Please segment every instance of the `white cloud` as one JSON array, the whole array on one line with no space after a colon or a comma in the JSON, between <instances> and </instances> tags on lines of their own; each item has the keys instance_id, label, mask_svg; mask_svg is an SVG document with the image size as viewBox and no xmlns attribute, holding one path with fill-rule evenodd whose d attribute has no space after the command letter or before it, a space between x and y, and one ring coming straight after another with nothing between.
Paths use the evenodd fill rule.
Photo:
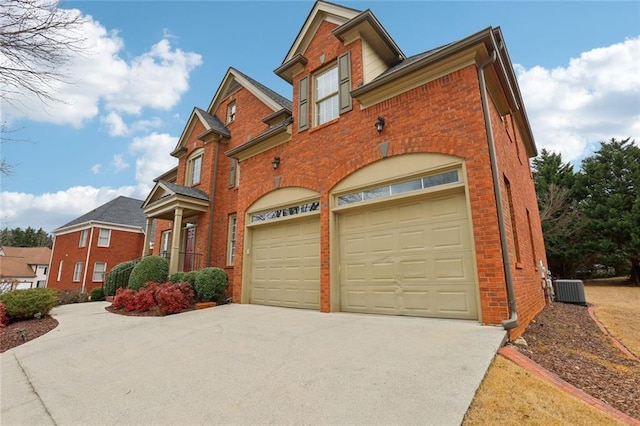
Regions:
<instances>
[{"instance_id":1,"label":"white cloud","mask_svg":"<svg viewBox=\"0 0 640 426\"><path fill-rule=\"evenodd\" d=\"M111 136L126 136L129 132L128 126L125 124L122 118L117 112L111 111L105 116L101 117L100 121L108 125L108 131Z\"/></svg>"},{"instance_id":2,"label":"white cloud","mask_svg":"<svg viewBox=\"0 0 640 426\"><path fill-rule=\"evenodd\" d=\"M629 137L640 139L640 65L640 37L606 47L598 48L581 54L579 58L572 58L567 66L549 70L538 66L528 69L515 65L519 83L538 148L561 153L564 161L577 161L590 153L597 143L614 137L619 139Z\"/></svg>"},{"instance_id":3,"label":"white cloud","mask_svg":"<svg viewBox=\"0 0 640 426\"><path fill-rule=\"evenodd\" d=\"M130 167L130 164L125 161L122 154L117 154L113 156L113 160L111 164L116 170L116 171L120 171Z\"/></svg>"},{"instance_id":4,"label":"white cloud","mask_svg":"<svg viewBox=\"0 0 640 426\"><path fill-rule=\"evenodd\" d=\"M102 120L110 126L110 132L116 135L124 135L125 126L121 116L110 114L114 111L121 113L138 114L145 108L167 110L174 106L189 86L188 79L191 71L203 62L199 54L172 48L168 38L161 39L146 52L128 61L124 59L124 42L115 31L109 31L90 16L83 16L82 33L84 40L83 53L70 52L70 61L67 66L68 82L55 82L52 86L56 98L65 102L43 105L40 99L29 93L20 94L12 103L4 102L3 111L7 120L25 118L36 121L81 126L84 121L94 118L100 113L100 105L104 104L108 113ZM80 11L74 9L66 11L80 15Z\"/></svg>"},{"instance_id":5,"label":"white cloud","mask_svg":"<svg viewBox=\"0 0 640 426\"><path fill-rule=\"evenodd\" d=\"M129 152L138 156L136 163L136 178L139 190L146 196L152 188L154 179L177 165L177 160L168 154L174 149L177 142L177 138L166 134L153 133L147 136L134 138L129 147Z\"/></svg>"},{"instance_id":6,"label":"white cloud","mask_svg":"<svg viewBox=\"0 0 640 426\"><path fill-rule=\"evenodd\" d=\"M63 191L52 193L46 193L38 195L16 192L0 192L0 219L4 226L11 228L32 226L36 228L41 227L49 232L107 202L120 195L129 196L136 196L137 188L133 186L129 186L118 188L97 188L89 186L76 186Z\"/></svg>"},{"instance_id":7,"label":"white cloud","mask_svg":"<svg viewBox=\"0 0 640 426\"><path fill-rule=\"evenodd\" d=\"M102 165L99 163L95 164L91 167L92 174L98 174L100 172Z\"/></svg>"}]
</instances>

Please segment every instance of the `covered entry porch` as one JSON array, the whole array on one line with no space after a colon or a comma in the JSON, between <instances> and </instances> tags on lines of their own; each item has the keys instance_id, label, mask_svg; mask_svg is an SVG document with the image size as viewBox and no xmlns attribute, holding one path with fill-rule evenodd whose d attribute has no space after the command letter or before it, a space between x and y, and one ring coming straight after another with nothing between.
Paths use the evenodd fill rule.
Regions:
<instances>
[{"instance_id":1,"label":"covered entry porch","mask_svg":"<svg viewBox=\"0 0 640 426\"><path fill-rule=\"evenodd\" d=\"M203 257L204 253L198 252L196 244L196 233L199 220L209 209L209 198L207 194L198 189L175 184L170 182L158 181L141 207L146 215L146 229L144 251L144 257L150 254L150 240L153 228L154 220L170 220L173 224L171 230L163 232L161 239L161 245L156 251L158 255L166 258L169 262L169 274L180 272L186 272L201 268L204 263Z\"/></svg>"}]
</instances>

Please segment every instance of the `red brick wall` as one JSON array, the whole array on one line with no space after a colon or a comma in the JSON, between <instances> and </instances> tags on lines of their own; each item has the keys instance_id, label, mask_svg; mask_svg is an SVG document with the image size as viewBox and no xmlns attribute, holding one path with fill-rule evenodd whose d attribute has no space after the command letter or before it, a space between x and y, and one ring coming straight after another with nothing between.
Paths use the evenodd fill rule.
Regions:
<instances>
[{"instance_id":1,"label":"red brick wall","mask_svg":"<svg viewBox=\"0 0 640 426\"><path fill-rule=\"evenodd\" d=\"M109 247L98 247L99 227L94 227L89 229L85 247L78 247L81 231L56 236L53 250L52 259L47 281L47 287L62 290L81 290L86 275L85 292L89 293L94 287L102 287L102 282L93 282L93 272L95 262L106 262L107 271L122 262L139 258L141 257L144 243L144 234L112 229ZM83 271L79 282L73 282L73 273L76 262L83 262ZM58 272L61 259L63 263L62 272L58 282ZM87 253L91 247L90 255L87 263Z\"/></svg>"}]
</instances>

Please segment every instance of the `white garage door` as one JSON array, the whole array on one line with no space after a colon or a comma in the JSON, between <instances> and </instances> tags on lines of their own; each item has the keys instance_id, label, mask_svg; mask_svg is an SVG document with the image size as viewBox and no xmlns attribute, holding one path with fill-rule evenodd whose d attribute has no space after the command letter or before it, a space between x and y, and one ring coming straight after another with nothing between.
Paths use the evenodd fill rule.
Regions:
<instances>
[{"instance_id":1,"label":"white garage door","mask_svg":"<svg viewBox=\"0 0 640 426\"><path fill-rule=\"evenodd\" d=\"M288 307L319 309L319 283L320 279L319 242L319 219L317 215L310 219L297 219L256 227L252 229L251 277L250 286L250 303Z\"/></svg>"},{"instance_id":2,"label":"white garage door","mask_svg":"<svg viewBox=\"0 0 640 426\"><path fill-rule=\"evenodd\" d=\"M464 193L458 192L423 199L358 209L339 214L341 311L452 318L477 319L476 287L469 224Z\"/></svg>"}]
</instances>

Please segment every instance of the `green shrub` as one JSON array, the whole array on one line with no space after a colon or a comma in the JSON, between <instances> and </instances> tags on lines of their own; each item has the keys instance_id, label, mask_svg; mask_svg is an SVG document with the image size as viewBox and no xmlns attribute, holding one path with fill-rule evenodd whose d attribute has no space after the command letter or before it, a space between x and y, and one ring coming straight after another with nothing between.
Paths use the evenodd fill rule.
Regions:
<instances>
[{"instance_id":1,"label":"green shrub","mask_svg":"<svg viewBox=\"0 0 640 426\"><path fill-rule=\"evenodd\" d=\"M106 277L104 285L104 292L105 296L114 296L118 288L123 288L127 287L131 273L138 261L135 260L123 262L113 267Z\"/></svg>"},{"instance_id":2,"label":"green shrub","mask_svg":"<svg viewBox=\"0 0 640 426\"><path fill-rule=\"evenodd\" d=\"M7 315L11 320L20 319L28 319L33 318L35 314L47 315L56 304L57 300L57 290L46 288L33 288L35 289L15 290L0 295L0 302L4 303Z\"/></svg>"},{"instance_id":3,"label":"green shrub","mask_svg":"<svg viewBox=\"0 0 640 426\"><path fill-rule=\"evenodd\" d=\"M201 302L212 301L218 302L223 300L228 283L228 277L226 272L219 268L210 267L197 272L195 280L195 285L196 299Z\"/></svg>"},{"instance_id":4,"label":"green shrub","mask_svg":"<svg viewBox=\"0 0 640 426\"><path fill-rule=\"evenodd\" d=\"M85 292L84 294L80 288L75 290L62 290L58 291L57 298L57 304L62 305L76 303L83 303L89 301L89 297Z\"/></svg>"},{"instance_id":5,"label":"green shrub","mask_svg":"<svg viewBox=\"0 0 640 426\"><path fill-rule=\"evenodd\" d=\"M169 276L169 281L175 284L176 283L183 282L186 280L184 279L185 273L183 272L177 272Z\"/></svg>"},{"instance_id":6,"label":"green shrub","mask_svg":"<svg viewBox=\"0 0 640 426\"><path fill-rule=\"evenodd\" d=\"M164 283L167 279L169 266L167 260L159 256L149 256L142 259L134 268L129 278L128 288L138 291L146 283L150 281L158 283Z\"/></svg>"},{"instance_id":7,"label":"green shrub","mask_svg":"<svg viewBox=\"0 0 640 426\"><path fill-rule=\"evenodd\" d=\"M105 300L105 296L104 291L102 287L97 287L91 290L91 301L101 301Z\"/></svg>"}]
</instances>

